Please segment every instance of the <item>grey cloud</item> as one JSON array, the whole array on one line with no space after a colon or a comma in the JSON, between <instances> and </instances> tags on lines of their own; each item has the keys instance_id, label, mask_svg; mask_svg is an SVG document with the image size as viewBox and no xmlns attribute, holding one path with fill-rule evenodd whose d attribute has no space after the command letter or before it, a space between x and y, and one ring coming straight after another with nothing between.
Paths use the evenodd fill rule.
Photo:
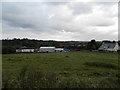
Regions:
<instances>
[{"instance_id":1,"label":"grey cloud","mask_svg":"<svg viewBox=\"0 0 120 90\"><path fill-rule=\"evenodd\" d=\"M83 14L92 13L92 4L90 3L76 2L73 3L75 4L71 4L67 5L72 9L73 9L73 13L76 14Z\"/></svg>"},{"instance_id":2,"label":"grey cloud","mask_svg":"<svg viewBox=\"0 0 120 90\"><path fill-rule=\"evenodd\" d=\"M102 11L103 14L99 13L101 14L100 16L98 12L93 12L93 11L95 8L96 4L90 3L71 3L45 3L41 2L43 3L4 3L2 7L3 7L3 18L2 16L3 24L3 33L4 33L3 37L8 37L6 36L13 37L24 37L26 32L28 38L47 39L66 40L87 40L91 38L99 39L108 38L113 39L111 38L115 39L117 38L111 35L111 33L115 31L112 31L108 32L109 36L104 36L104 34L97 29L99 28L95 28L96 26L101 27L106 27L111 26L115 27L114 24L115 26L114 18L112 17L108 17L103 13L107 12L112 14L111 12L99 9L98 10ZM106 5L100 5L101 9L102 8L106 7L110 10L112 5L104 6ZM11 33L11 32L15 32L16 33ZM109 27L107 30L109 31ZM78 19L75 18L78 17ZM98 5L99 7L99 4L97 4Z\"/></svg>"},{"instance_id":3,"label":"grey cloud","mask_svg":"<svg viewBox=\"0 0 120 90\"><path fill-rule=\"evenodd\" d=\"M56 6L68 4L70 2L43 2L41 3L45 4L53 6Z\"/></svg>"},{"instance_id":4,"label":"grey cloud","mask_svg":"<svg viewBox=\"0 0 120 90\"><path fill-rule=\"evenodd\" d=\"M3 4L3 14L2 16L3 22L7 22L8 25L9 23L9 25L14 27L29 28L37 28L40 24L43 28L44 27L46 23L47 26L47 22L44 21L47 21L47 18L44 16L48 14L46 13L45 15L44 10L43 12L41 8L41 10L37 10L37 11L32 10L32 7L29 6L29 4L26 4L30 7L29 8L27 7L29 9L23 9L26 8L25 4L24 3L20 3L22 4L18 6L15 5L15 7L13 3L12 6L10 3L10 6L8 2L7 6L5 3L5 7ZM19 8L20 7L22 7L20 10L19 9Z\"/></svg>"}]
</instances>

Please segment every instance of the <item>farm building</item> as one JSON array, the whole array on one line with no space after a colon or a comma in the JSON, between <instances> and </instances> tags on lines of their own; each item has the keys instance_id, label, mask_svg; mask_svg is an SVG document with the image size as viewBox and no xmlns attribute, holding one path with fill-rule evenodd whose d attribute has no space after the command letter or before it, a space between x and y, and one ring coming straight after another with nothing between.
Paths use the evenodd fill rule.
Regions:
<instances>
[{"instance_id":1,"label":"farm building","mask_svg":"<svg viewBox=\"0 0 120 90\"><path fill-rule=\"evenodd\" d=\"M55 48L55 52L64 52L64 49L62 48Z\"/></svg>"},{"instance_id":2,"label":"farm building","mask_svg":"<svg viewBox=\"0 0 120 90\"><path fill-rule=\"evenodd\" d=\"M68 49L60 48L50 47L40 47L38 52L66 52L71 50Z\"/></svg>"},{"instance_id":3,"label":"farm building","mask_svg":"<svg viewBox=\"0 0 120 90\"><path fill-rule=\"evenodd\" d=\"M109 42L103 42L102 45L97 49L100 51L114 51L112 52L117 51L119 50L119 46L118 43L114 42L116 43L111 42L107 43Z\"/></svg>"},{"instance_id":4,"label":"farm building","mask_svg":"<svg viewBox=\"0 0 120 90\"><path fill-rule=\"evenodd\" d=\"M27 46L24 46L19 49L16 49L16 53L24 53L35 52L35 49L31 49L26 47Z\"/></svg>"},{"instance_id":5,"label":"farm building","mask_svg":"<svg viewBox=\"0 0 120 90\"><path fill-rule=\"evenodd\" d=\"M55 52L55 47L40 47L39 50L39 52Z\"/></svg>"},{"instance_id":6,"label":"farm building","mask_svg":"<svg viewBox=\"0 0 120 90\"><path fill-rule=\"evenodd\" d=\"M40 52L65 52L69 51L69 49L59 48L55 48L54 46L52 47L41 47L38 49L32 49L25 47L21 47L20 49L16 49L16 53L27 53Z\"/></svg>"},{"instance_id":7,"label":"farm building","mask_svg":"<svg viewBox=\"0 0 120 90\"><path fill-rule=\"evenodd\" d=\"M69 52L71 50L69 49L64 49L64 52Z\"/></svg>"},{"instance_id":8,"label":"farm building","mask_svg":"<svg viewBox=\"0 0 120 90\"><path fill-rule=\"evenodd\" d=\"M34 49L16 49L16 53L25 53L34 52Z\"/></svg>"}]
</instances>

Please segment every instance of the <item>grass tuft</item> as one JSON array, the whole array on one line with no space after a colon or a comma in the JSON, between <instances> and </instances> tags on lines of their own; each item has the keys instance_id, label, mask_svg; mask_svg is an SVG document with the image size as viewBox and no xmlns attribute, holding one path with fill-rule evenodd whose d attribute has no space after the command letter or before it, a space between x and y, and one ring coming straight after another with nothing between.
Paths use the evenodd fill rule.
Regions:
<instances>
[{"instance_id":1,"label":"grass tuft","mask_svg":"<svg viewBox=\"0 0 120 90\"><path fill-rule=\"evenodd\" d=\"M116 65L112 64L105 63L101 62L85 62L84 65L91 66L100 67L109 68L116 69L118 67Z\"/></svg>"}]
</instances>

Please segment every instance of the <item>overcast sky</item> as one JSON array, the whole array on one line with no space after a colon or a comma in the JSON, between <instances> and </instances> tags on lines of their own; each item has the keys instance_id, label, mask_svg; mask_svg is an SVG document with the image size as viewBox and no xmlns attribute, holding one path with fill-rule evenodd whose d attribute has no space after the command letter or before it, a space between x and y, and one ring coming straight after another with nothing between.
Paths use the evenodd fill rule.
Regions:
<instances>
[{"instance_id":1,"label":"overcast sky","mask_svg":"<svg viewBox=\"0 0 120 90\"><path fill-rule=\"evenodd\" d=\"M118 40L118 3L116 2L67 2L15 2L6 2L2 3L2 38L26 38L44 40L58 40L62 41L75 40L81 41L82 40L89 40L93 39L98 40Z\"/></svg>"}]
</instances>

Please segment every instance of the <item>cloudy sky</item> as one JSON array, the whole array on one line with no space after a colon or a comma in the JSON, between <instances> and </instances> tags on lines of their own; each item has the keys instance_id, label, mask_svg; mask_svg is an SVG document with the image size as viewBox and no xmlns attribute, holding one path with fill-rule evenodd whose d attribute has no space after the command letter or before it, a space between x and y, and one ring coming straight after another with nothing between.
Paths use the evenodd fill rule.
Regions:
<instances>
[{"instance_id":1,"label":"cloudy sky","mask_svg":"<svg viewBox=\"0 0 120 90\"><path fill-rule=\"evenodd\" d=\"M58 40L62 41L75 40L81 41L82 40L89 40L93 39L98 40L118 40L118 3L116 2L3 2L2 5L2 37L3 39L8 38L26 38L44 40Z\"/></svg>"}]
</instances>

